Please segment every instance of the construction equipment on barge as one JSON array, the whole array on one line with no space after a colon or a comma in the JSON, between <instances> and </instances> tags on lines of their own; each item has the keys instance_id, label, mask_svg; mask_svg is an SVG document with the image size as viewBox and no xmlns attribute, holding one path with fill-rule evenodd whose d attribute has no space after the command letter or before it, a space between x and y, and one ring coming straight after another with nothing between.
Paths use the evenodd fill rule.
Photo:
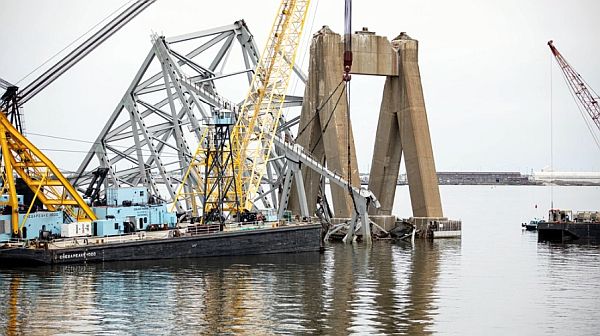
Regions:
<instances>
[{"instance_id":1,"label":"construction equipment on barge","mask_svg":"<svg viewBox=\"0 0 600 336\"><path fill-rule=\"evenodd\" d=\"M5 264L86 262L101 261L150 259L314 251L321 250L321 224L310 224L306 219L300 222L278 220L272 216L261 216L260 212L245 211L236 214L237 220L224 222L220 213L216 215L218 225L208 216L225 208L211 207L205 202L201 225L178 222L175 213L168 211L166 204L149 195L149 189L144 187L116 188L105 189L103 198L99 198L99 188L111 169L96 170L84 195L89 196L89 206L52 163L4 117L1 123L3 166L3 186L8 193L3 198L4 211L10 213L13 232L0 237L5 242L0 251L0 259ZM205 190L218 186L216 201L222 203L223 174L230 168L222 163L224 148L230 146L228 129L233 123L217 123L209 126L225 133L214 137L218 148L209 156L211 164L204 173ZM308 2L283 0L275 25L285 22L284 27L296 27L297 11L306 13ZM32 190L37 186L32 200L41 199L43 208L35 208L32 201L23 217L18 215L25 207L25 199L16 195L12 168L18 172ZM165 39L155 36L153 40L156 47L156 57L167 58ZM189 88L179 82L173 85L180 96L184 96ZM286 31L273 28L274 42L287 36ZM213 170L220 177L210 185L208 178ZM178 68L172 67L162 74L177 76ZM154 139L144 132L145 142L152 143ZM220 99L216 99L218 105L233 106ZM169 93L172 87L169 82L165 87ZM281 58L279 50L272 57ZM154 154L153 159L160 163L160 158ZM174 126L175 132L180 128L179 124ZM298 32L294 44L299 42ZM223 117L223 112L219 111L218 117ZM135 142L139 154L139 142ZM58 200L48 197L53 194ZM185 144L178 143L180 149ZM188 78L185 83L192 84ZM290 10L297 7L299 11Z\"/></svg>"},{"instance_id":2,"label":"construction equipment on barge","mask_svg":"<svg viewBox=\"0 0 600 336\"><path fill-rule=\"evenodd\" d=\"M548 220L537 222L538 241L586 243L596 244L600 243L600 212L596 211L582 211L574 212L570 210L550 209L548 213ZM571 93L579 108L587 113L589 120L581 113L596 144L600 147L600 139L597 131L600 130L600 98L596 92L588 85L580 74L568 63L564 57L553 44L553 41L548 41L548 45L559 66ZM590 121L595 126L595 127L590 126Z\"/></svg>"},{"instance_id":3,"label":"construction equipment on barge","mask_svg":"<svg viewBox=\"0 0 600 336\"><path fill-rule=\"evenodd\" d=\"M570 210L550 209L548 215L548 220L538 222L537 226L538 236L538 241L543 242L573 243L586 244L600 244L600 211L582 211L574 212Z\"/></svg>"},{"instance_id":4,"label":"construction equipment on barge","mask_svg":"<svg viewBox=\"0 0 600 336\"><path fill-rule=\"evenodd\" d=\"M94 34L25 87L21 89L4 80L0 80L1 87L7 89L1 97L0 112L1 180L0 205L3 209L0 230L0 240L6 240L6 237L26 239L42 231L52 232L60 229L61 222L90 222L96 219L96 215L53 163L24 136L21 106L48 86L155 1L156 0L137 0L111 20ZM46 215L37 214L38 211L45 211Z\"/></svg>"},{"instance_id":5,"label":"construction equipment on barge","mask_svg":"<svg viewBox=\"0 0 600 336\"><path fill-rule=\"evenodd\" d=\"M76 257L60 257L56 254L69 246L69 239L82 233L87 247L92 240L97 248L115 248L115 237L159 241L166 246L179 238L189 238L201 235L226 237L228 232L237 231L238 236L253 230L264 230L264 241L277 242L266 236L270 232L307 233L312 237L321 236L320 225L309 224L316 221L328 227L331 219L324 191L320 197L307 199L300 167L305 167L321 177L323 187L326 180L343 190L353 203L349 219L332 227L332 232L345 232L345 242L355 241L357 231L366 242L371 240L369 210L380 205L372 191L352 185L350 124L347 123L348 170L340 174L296 144L289 129L298 123L299 117L287 122L282 112L284 107L301 105L303 98L287 95L287 88L293 72L305 81L307 77L293 64L310 1L284 0L280 6L265 50L259 59L252 36L242 20L225 27L168 38L156 35L152 36L152 48L130 86L71 181L84 195L97 220L90 220L88 227L82 220L60 232L61 238L50 230L39 236L52 237L57 244L42 244L36 247L51 250L58 257L47 257L43 260L88 260L86 252L74 252ZM217 92L215 83L222 78L244 74L250 79L250 90L241 108ZM235 73L223 73L222 69L236 40L241 43L246 69ZM343 75L345 82L349 82L352 59L350 26L347 25ZM197 56L222 42L211 65L205 67L193 59ZM112 197L118 191L143 193L148 199L140 201ZM179 42L190 42L201 40L205 42L186 54L174 49ZM280 241L290 251L319 250L320 239L307 243L303 249ZM145 208L159 205L158 215L132 214L126 208ZM288 201L295 190L300 210L298 216L290 216ZM162 155L171 149L176 152L178 160L169 163ZM282 251L286 250L266 248L259 250L248 247L247 253ZM133 162L135 167L116 170L117 163ZM149 72L153 61L160 63L159 73ZM164 203L172 203L176 216L163 207ZM217 249L211 255L227 255L225 250ZM302 236L286 235L288 239L302 240ZM193 155L190 149L196 141L199 145ZM15 247L26 248L27 243L19 242ZM310 210L316 202L318 207L316 214ZM93 168L92 159L98 159L98 166ZM121 256L129 255L129 250L122 250ZM123 147L123 141L131 141L130 145ZM173 256L183 256L176 253L166 253Z\"/></svg>"}]
</instances>

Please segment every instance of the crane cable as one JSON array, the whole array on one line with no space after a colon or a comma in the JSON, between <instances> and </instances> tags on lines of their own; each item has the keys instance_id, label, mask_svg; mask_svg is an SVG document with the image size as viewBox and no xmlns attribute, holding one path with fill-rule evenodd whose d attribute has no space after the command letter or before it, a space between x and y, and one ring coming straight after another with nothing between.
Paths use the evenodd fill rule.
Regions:
<instances>
[{"instance_id":1,"label":"crane cable","mask_svg":"<svg viewBox=\"0 0 600 336\"><path fill-rule=\"evenodd\" d=\"M551 177L550 194L551 198L550 203L550 209L554 209L554 153L553 155L554 147L554 133L553 135L554 130L553 125L554 121L553 120L554 114L553 109L554 111L553 100L553 71L552 73L553 67L553 55L550 58L550 165Z\"/></svg>"},{"instance_id":2,"label":"crane cable","mask_svg":"<svg viewBox=\"0 0 600 336\"><path fill-rule=\"evenodd\" d=\"M16 82L15 85L19 84L21 82L30 76L35 72L54 59L60 54L91 32L97 27L123 8L135 0L130 0L119 7L113 11L89 29L67 45L50 57L45 61L31 71Z\"/></svg>"},{"instance_id":3,"label":"crane cable","mask_svg":"<svg viewBox=\"0 0 600 336\"><path fill-rule=\"evenodd\" d=\"M331 94L327 98L323 104L315 110L315 113L311 119L307 123L298 133L296 137L297 139L301 135L316 118L325 106L331 99L341 86L342 91L337 99L325 124L321 129L320 134L319 132L319 137L311 148L309 152L312 153L320 142L327 129L338 106L340 101L344 94L346 87L341 85L345 82L341 81Z\"/></svg>"},{"instance_id":4,"label":"crane cable","mask_svg":"<svg viewBox=\"0 0 600 336\"><path fill-rule=\"evenodd\" d=\"M321 111L330 100L337 91L342 85L344 81L342 80L337 86L334 90L319 107L316 108L315 113L313 116L302 129L299 130L295 138L299 138L301 134L305 131L318 116ZM336 105L337 107L337 102ZM335 111L335 106L334 109Z\"/></svg>"},{"instance_id":5,"label":"crane cable","mask_svg":"<svg viewBox=\"0 0 600 336\"><path fill-rule=\"evenodd\" d=\"M351 158L351 139L350 134L351 136L350 109L350 81L348 80L345 85L347 93L346 97L347 123L347 167L348 179L347 177L348 185L348 191L350 195L355 213L357 214L359 213L357 207L356 202L352 188L352 181Z\"/></svg>"},{"instance_id":6,"label":"crane cable","mask_svg":"<svg viewBox=\"0 0 600 336\"><path fill-rule=\"evenodd\" d=\"M352 34L351 30L352 24L352 0L345 0L344 21L344 42L343 65L343 75L342 79L345 83L346 97L347 144L347 172L348 176L347 180L348 184L347 190L350 195L355 213L359 214L357 207L352 188L351 145L350 99L350 84L351 76L350 74L353 60L352 49Z\"/></svg>"},{"instance_id":7,"label":"crane cable","mask_svg":"<svg viewBox=\"0 0 600 336\"><path fill-rule=\"evenodd\" d=\"M344 86L341 93L340 94L324 126L321 130L319 137L310 151L312 153L320 142L327 129L338 106L340 101L344 94L345 90L345 86Z\"/></svg>"}]
</instances>

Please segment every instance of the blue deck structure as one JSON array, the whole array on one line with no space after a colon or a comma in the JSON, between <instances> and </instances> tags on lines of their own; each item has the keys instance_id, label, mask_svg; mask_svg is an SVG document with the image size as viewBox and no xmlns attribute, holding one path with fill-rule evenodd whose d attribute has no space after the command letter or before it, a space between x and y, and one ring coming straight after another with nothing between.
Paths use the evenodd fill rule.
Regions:
<instances>
[{"instance_id":1,"label":"blue deck structure","mask_svg":"<svg viewBox=\"0 0 600 336\"><path fill-rule=\"evenodd\" d=\"M40 211L35 209L27 215L26 209L20 207L19 219L21 235L21 239L28 240L38 238L42 235L58 237L62 235L67 237L76 236L107 236L118 235L137 231L154 230L174 228L177 222L176 214L169 211L166 204L148 204L148 193L146 188L135 187L131 188L116 188L107 190L107 205L92 207L93 211L98 219L89 224L79 227L72 227L83 224L77 222L72 218L66 217L63 211ZM0 215L0 241L9 241L13 238L11 226L11 214ZM23 205L23 196L19 195L19 204ZM0 197L8 198L7 194Z\"/></svg>"}]
</instances>

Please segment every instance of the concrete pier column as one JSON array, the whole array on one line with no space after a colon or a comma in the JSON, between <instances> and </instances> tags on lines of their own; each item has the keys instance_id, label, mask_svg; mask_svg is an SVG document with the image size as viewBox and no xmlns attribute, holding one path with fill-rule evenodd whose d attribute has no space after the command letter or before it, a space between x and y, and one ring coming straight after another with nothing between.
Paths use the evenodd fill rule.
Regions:
<instances>
[{"instance_id":1,"label":"concrete pier column","mask_svg":"<svg viewBox=\"0 0 600 336\"><path fill-rule=\"evenodd\" d=\"M430 135L421 82L418 61L418 41L412 39L405 34L401 34L390 43L397 54L397 75L387 75L380 112L370 175L369 188L376 196L381 204L380 209L370 208L371 215L391 215L393 207L397 181L402 155L404 154L413 213L413 217L443 217L442 209Z\"/></svg>"},{"instance_id":2,"label":"concrete pier column","mask_svg":"<svg viewBox=\"0 0 600 336\"><path fill-rule=\"evenodd\" d=\"M443 216L437 178L418 64L418 42L403 33L390 43L385 37L379 36L365 29L352 35L354 60L352 74L387 76L382 100L371 168L369 186L381 204L381 209L370 208L369 213L384 222L388 221L393 209L396 186L402 155L404 155L414 218L439 218ZM353 185L359 186L358 168L350 121L347 116L346 95L339 86L342 80L343 46L341 36L332 32L329 28L323 27L313 38L310 51L309 77L306 88L298 135L296 141L321 162L344 177L348 177L348 136L351 161L350 169ZM347 191L332 185L332 200L335 217L351 218L353 205ZM319 175L307 169L302 169L310 215L314 213L316 201L320 186ZM290 193L290 209L297 214L300 210L296 191Z\"/></svg>"},{"instance_id":3,"label":"concrete pier column","mask_svg":"<svg viewBox=\"0 0 600 336\"><path fill-rule=\"evenodd\" d=\"M375 141L374 149L369 178L369 188L377 197L381 205L379 209L372 207L369 208L369 214L390 216L392 213L397 181L399 174L402 152L402 143L400 139L398 114L400 106L400 79L396 76L388 76L385 83L383 97L381 105Z\"/></svg>"},{"instance_id":4,"label":"concrete pier column","mask_svg":"<svg viewBox=\"0 0 600 336\"><path fill-rule=\"evenodd\" d=\"M398 59L399 63L398 70L400 82L399 88L400 102L398 117L401 143L404 154L413 212L413 217L443 217L437 177L426 111L418 63L418 41L410 38L407 34L402 34L391 42L393 47L398 50Z\"/></svg>"},{"instance_id":5,"label":"concrete pier column","mask_svg":"<svg viewBox=\"0 0 600 336\"><path fill-rule=\"evenodd\" d=\"M324 27L313 38L310 52L309 77L305 92L304 105L302 111L299 129L304 131L298 137L296 142L302 146L331 170L338 172L344 178L348 178L348 137L350 141L350 168L353 185L359 185L358 167L350 121L347 115L346 94L341 83L343 71L343 45L340 35L332 32L328 27ZM352 200L347 190L331 184L333 209L336 217L351 217L353 209ZM309 213L314 213L319 183L319 175L307 169L303 169L307 199L309 204ZM293 190L290 196L290 209L296 214L299 209L296 194Z\"/></svg>"}]
</instances>

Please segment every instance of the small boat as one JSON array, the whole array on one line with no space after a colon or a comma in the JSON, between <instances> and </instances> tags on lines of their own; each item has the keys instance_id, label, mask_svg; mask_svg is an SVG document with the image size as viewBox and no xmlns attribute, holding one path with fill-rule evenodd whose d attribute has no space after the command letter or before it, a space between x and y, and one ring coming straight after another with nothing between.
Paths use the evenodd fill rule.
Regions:
<instances>
[{"instance_id":1,"label":"small boat","mask_svg":"<svg viewBox=\"0 0 600 336\"><path fill-rule=\"evenodd\" d=\"M527 223L523 223L521 224L523 228L528 231L535 231L538 229L538 225L541 223L545 222L545 220L536 218Z\"/></svg>"}]
</instances>

